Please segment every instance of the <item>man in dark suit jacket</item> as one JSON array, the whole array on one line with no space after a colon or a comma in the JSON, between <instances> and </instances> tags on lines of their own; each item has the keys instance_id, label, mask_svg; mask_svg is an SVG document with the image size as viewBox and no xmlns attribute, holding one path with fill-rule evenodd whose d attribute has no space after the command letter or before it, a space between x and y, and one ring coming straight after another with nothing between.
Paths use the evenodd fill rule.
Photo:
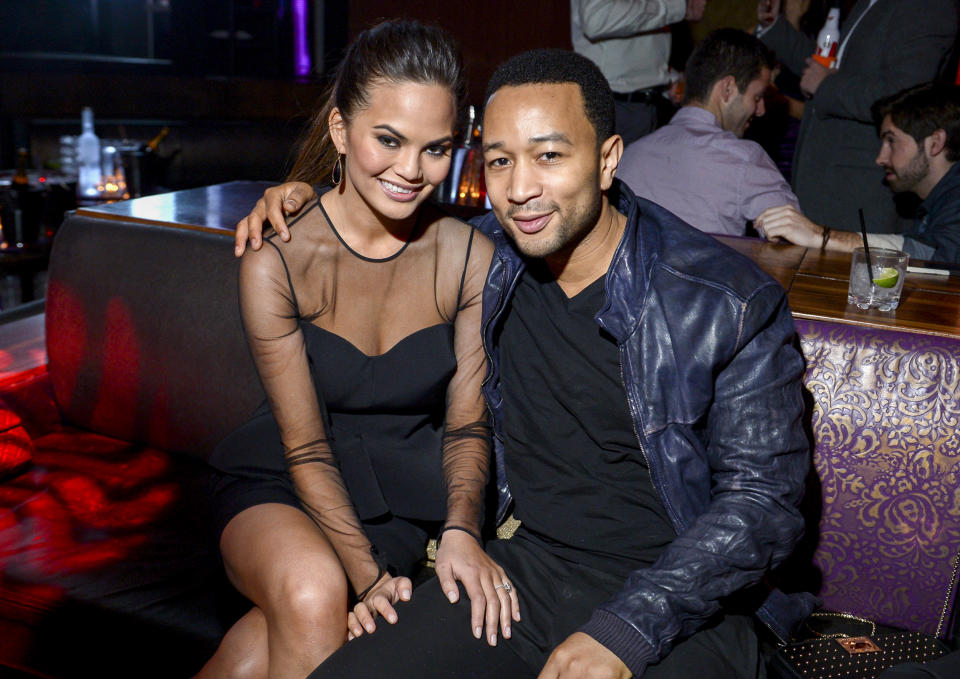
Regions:
<instances>
[{"instance_id":1,"label":"man in dark suit jacket","mask_svg":"<svg viewBox=\"0 0 960 679\"><path fill-rule=\"evenodd\" d=\"M891 233L897 230L897 215L891 192L883 185L884 171L875 164L877 139L870 108L874 101L921 82L935 79L947 60L956 37L958 22L958 0L858 0L841 27L840 58L836 69L828 69L810 59L816 44L779 15L780 0L760 0L758 14L761 26L758 36L773 49L783 66L801 76L801 88L810 98L804 111L793 168L793 188L806 215L816 223L829 223L845 230L858 230L858 208L864 209L870 232Z\"/></svg>"}]
</instances>

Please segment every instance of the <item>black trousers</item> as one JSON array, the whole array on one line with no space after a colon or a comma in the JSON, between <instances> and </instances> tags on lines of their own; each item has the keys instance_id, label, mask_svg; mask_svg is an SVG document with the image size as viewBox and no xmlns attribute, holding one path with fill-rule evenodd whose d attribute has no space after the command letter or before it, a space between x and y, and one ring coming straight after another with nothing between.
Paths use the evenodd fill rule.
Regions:
<instances>
[{"instance_id":1,"label":"black trousers","mask_svg":"<svg viewBox=\"0 0 960 679\"><path fill-rule=\"evenodd\" d=\"M458 604L449 604L435 578L418 587L410 602L397 605L398 623L393 626L378 618L377 631L348 643L312 673L311 679L383 677L402 679L465 679L536 678L552 648L583 625L593 608L609 598L610 583L571 588L568 584L585 581L586 572L573 565L574 571L561 575L560 570L571 566L566 563L551 563L531 545L515 540L494 542L488 549L508 573L520 596L522 621L512 625L514 639L499 639L496 647L474 638L470 630L470 604L463 589ZM754 622L750 616L730 613L716 617L692 636L679 642L663 660L647 668L644 678L749 679L765 677ZM527 564L536 556L539 581L516 568L518 559ZM546 583L567 583L553 589Z\"/></svg>"}]
</instances>

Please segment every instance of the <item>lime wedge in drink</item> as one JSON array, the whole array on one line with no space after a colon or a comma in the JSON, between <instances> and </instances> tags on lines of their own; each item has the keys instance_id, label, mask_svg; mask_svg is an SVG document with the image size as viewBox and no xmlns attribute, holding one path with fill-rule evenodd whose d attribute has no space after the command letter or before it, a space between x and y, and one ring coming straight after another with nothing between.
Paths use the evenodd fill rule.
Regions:
<instances>
[{"instance_id":1,"label":"lime wedge in drink","mask_svg":"<svg viewBox=\"0 0 960 679\"><path fill-rule=\"evenodd\" d=\"M898 283L899 275L896 269L889 267L884 267L873 280L873 283L882 288L892 288Z\"/></svg>"}]
</instances>

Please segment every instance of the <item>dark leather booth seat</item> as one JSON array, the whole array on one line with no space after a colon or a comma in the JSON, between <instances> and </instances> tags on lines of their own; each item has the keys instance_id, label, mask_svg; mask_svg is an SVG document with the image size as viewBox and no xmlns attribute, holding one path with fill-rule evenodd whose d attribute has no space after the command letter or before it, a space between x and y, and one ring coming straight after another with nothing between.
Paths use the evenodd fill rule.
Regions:
<instances>
[{"instance_id":1,"label":"dark leather booth seat","mask_svg":"<svg viewBox=\"0 0 960 679\"><path fill-rule=\"evenodd\" d=\"M229 237L201 231L74 215L67 219L56 238L50 264L46 320L48 367L18 376L0 388L5 441L25 447L33 460L19 472L9 470L0 490L0 662L51 676L188 677L207 657L242 606L225 581L208 524L206 456L217 441L248 417L264 396L242 335L236 301L236 262Z\"/></svg>"}]
</instances>

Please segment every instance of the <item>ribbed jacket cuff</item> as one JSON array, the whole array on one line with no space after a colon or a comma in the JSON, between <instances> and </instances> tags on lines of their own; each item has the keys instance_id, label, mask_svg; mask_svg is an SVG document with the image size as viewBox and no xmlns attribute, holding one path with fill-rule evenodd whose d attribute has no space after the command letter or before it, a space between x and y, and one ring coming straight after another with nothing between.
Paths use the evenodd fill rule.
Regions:
<instances>
[{"instance_id":1,"label":"ribbed jacket cuff","mask_svg":"<svg viewBox=\"0 0 960 679\"><path fill-rule=\"evenodd\" d=\"M591 619L578 630L590 636L614 653L628 667L635 677L641 677L648 664L658 661L655 649L632 627L626 623L620 618L602 609L598 609L593 612Z\"/></svg>"}]
</instances>

